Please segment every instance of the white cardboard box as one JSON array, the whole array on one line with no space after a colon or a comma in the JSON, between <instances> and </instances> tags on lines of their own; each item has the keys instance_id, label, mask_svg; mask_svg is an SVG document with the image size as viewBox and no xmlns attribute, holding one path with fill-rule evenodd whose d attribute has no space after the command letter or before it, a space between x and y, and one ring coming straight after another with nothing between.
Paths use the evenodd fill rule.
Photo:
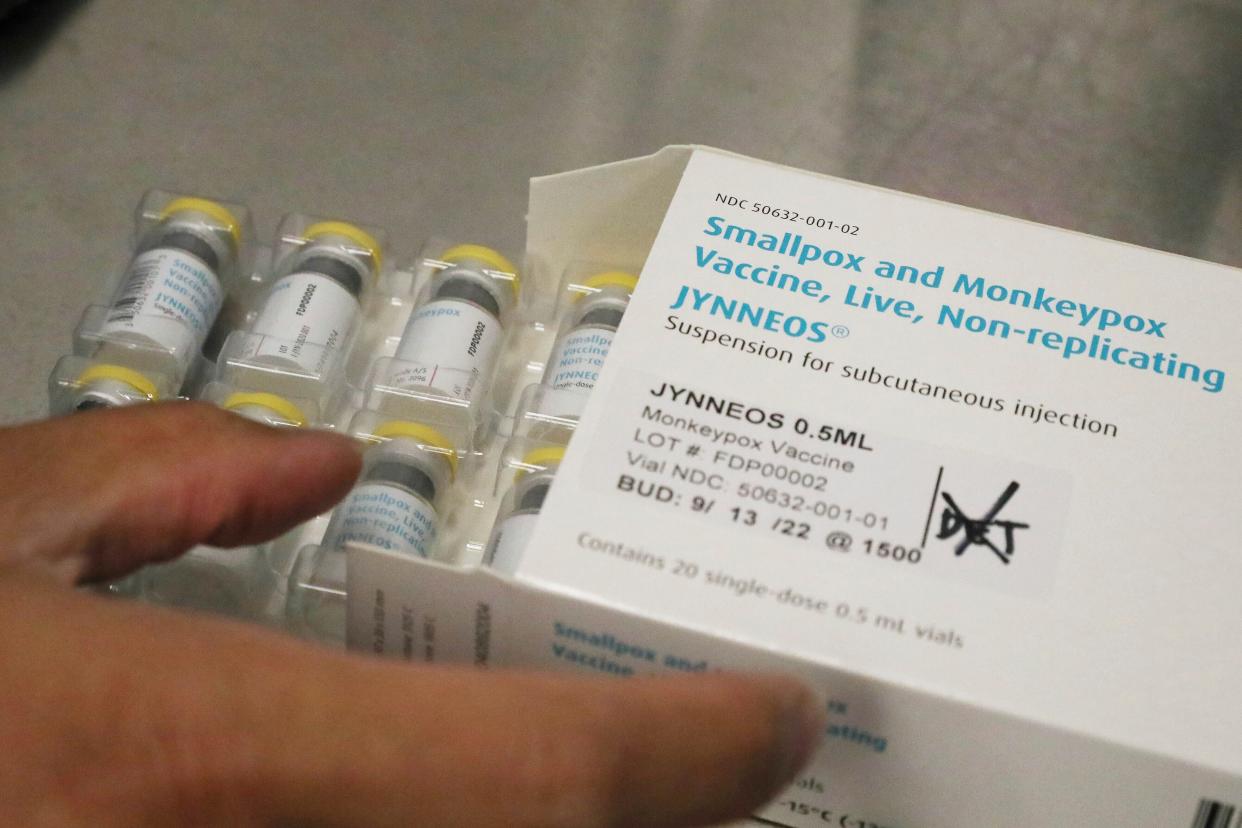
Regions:
<instances>
[{"instance_id":1,"label":"white cardboard box","mask_svg":"<svg viewBox=\"0 0 1242 828\"><path fill-rule=\"evenodd\" d=\"M559 269L575 258L648 262L514 583L483 569L404 559L374 549L350 550L350 646L413 659L631 674L671 670L770 669L799 674L822 691L830 721L814 765L758 817L769 825L932 828L1092 825L1239 828L1242 791L1242 552L1238 544L1242 443L1237 436L1242 342L1232 316L1242 304L1242 281L1233 269L700 148L669 147L654 156L533 180L527 253Z\"/></svg>"}]
</instances>

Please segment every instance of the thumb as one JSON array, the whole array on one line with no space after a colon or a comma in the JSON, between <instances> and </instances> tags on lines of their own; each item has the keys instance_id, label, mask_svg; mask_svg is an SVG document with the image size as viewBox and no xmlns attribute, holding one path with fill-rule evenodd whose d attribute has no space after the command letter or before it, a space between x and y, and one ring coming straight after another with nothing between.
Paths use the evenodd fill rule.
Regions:
<instances>
[{"instance_id":1,"label":"thumb","mask_svg":"<svg viewBox=\"0 0 1242 828\"><path fill-rule=\"evenodd\" d=\"M296 823L316 821L347 825L386 823L431 825L580 826L672 826L709 825L746 816L790 783L818 745L823 726L818 703L804 685L789 678L728 674L617 679L469 669L426 668L362 661L335 674L337 692L286 706L297 735L281 744L277 766L291 767L293 755L318 755L319 768L303 766L270 789L275 812ZM353 767L351 796L324 781L341 767ZM310 725L325 719L334 723L330 733Z\"/></svg>"},{"instance_id":2,"label":"thumb","mask_svg":"<svg viewBox=\"0 0 1242 828\"><path fill-rule=\"evenodd\" d=\"M0 695L17 705L0 724L0 793L0 820L62 803L85 809L82 823L106 816L120 824L225 824L495 826L522 828L709 825L743 817L787 785L818 743L823 724L819 708L806 688L791 679L727 674L619 679L409 665L324 650L261 630L53 589L30 578L0 578L0 644L12 654L0 668Z\"/></svg>"}]
</instances>

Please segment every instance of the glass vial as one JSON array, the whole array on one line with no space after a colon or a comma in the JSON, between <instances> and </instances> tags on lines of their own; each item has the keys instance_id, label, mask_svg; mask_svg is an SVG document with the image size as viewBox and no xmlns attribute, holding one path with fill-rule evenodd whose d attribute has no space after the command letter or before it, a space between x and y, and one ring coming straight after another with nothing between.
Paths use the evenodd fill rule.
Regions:
<instances>
[{"instance_id":1,"label":"glass vial","mask_svg":"<svg viewBox=\"0 0 1242 828\"><path fill-rule=\"evenodd\" d=\"M368 450L359 482L333 513L320 545L304 547L298 554L289 579L286 619L291 632L340 647L345 643L347 603L347 543L363 543L418 557L431 556L439 522L440 500L455 477L457 458L450 442L436 429L412 421L390 421L375 428L374 437L385 440Z\"/></svg>"},{"instance_id":2,"label":"glass vial","mask_svg":"<svg viewBox=\"0 0 1242 828\"><path fill-rule=\"evenodd\" d=\"M425 302L414 309L400 340L388 384L400 390L430 389L467 404L480 395L481 385L490 378L498 356L508 314L518 299L519 282L515 268L509 260L492 248L468 244L451 248L438 257L450 265L433 277ZM494 271L512 275L510 279L496 278Z\"/></svg>"},{"instance_id":3,"label":"glass vial","mask_svg":"<svg viewBox=\"0 0 1242 828\"><path fill-rule=\"evenodd\" d=\"M74 407L80 409L124 405L156 399L155 385L141 372L154 369L169 373L179 388L222 308L227 286L235 275L241 243L241 223L226 207L207 199L184 197L171 200L163 209L157 222L143 235L98 332L103 343L96 356L99 360L76 379L80 389Z\"/></svg>"},{"instance_id":4,"label":"glass vial","mask_svg":"<svg viewBox=\"0 0 1242 828\"><path fill-rule=\"evenodd\" d=\"M375 436L385 441L368 451L368 460L359 481L334 512L322 543L326 548L343 550L348 543L360 543L423 558L431 556L437 530L437 502L452 480L456 469L456 457L443 436L430 426L406 421L391 421L376 427Z\"/></svg>"},{"instance_id":5,"label":"glass vial","mask_svg":"<svg viewBox=\"0 0 1242 828\"><path fill-rule=\"evenodd\" d=\"M637 282L637 277L628 273L612 271L595 275L583 281L582 286L591 289L590 293L576 297L565 328L554 346L545 371L544 382L555 390L572 390L588 393L593 390Z\"/></svg>"},{"instance_id":6,"label":"glass vial","mask_svg":"<svg viewBox=\"0 0 1242 828\"><path fill-rule=\"evenodd\" d=\"M511 576L515 574L523 554L533 534L534 528L557 469L564 455L565 448L560 446L544 446L531 451L522 458L521 466L515 474L514 484L508 510L496 524L484 556L484 564Z\"/></svg>"},{"instance_id":7,"label":"glass vial","mask_svg":"<svg viewBox=\"0 0 1242 828\"><path fill-rule=\"evenodd\" d=\"M326 221L313 224L302 233L307 243L287 258L280 269L284 274L273 283L262 299L259 312L251 327L247 359L255 363L317 377L323 374L333 352L345 347L360 317L364 292L377 280L382 261L381 249L377 240L364 230L346 222Z\"/></svg>"}]
</instances>

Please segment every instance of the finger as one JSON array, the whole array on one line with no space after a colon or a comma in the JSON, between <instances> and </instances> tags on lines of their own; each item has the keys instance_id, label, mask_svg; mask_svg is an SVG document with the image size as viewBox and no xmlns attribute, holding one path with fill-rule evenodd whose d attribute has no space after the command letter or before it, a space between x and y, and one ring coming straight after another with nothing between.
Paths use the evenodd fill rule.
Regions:
<instances>
[{"instance_id":1,"label":"finger","mask_svg":"<svg viewBox=\"0 0 1242 828\"><path fill-rule=\"evenodd\" d=\"M176 402L88 412L0 430L0 455L11 469L25 470L0 479L0 561L51 566L65 578L113 578L146 562L168 559L201 542L224 546L265 541L329 507L346 492L359 471L360 455L349 439L321 431L270 428L202 403Z\"/></svg>"},{"instance_id":2,"label":"finger","mask_svg":"<svg viewBox=\"0 0 1242 828\"><path fill-rule=\"evenodd\" d=\"M329 714L341 730L308 744L285 742L284 749L321 757L321 766L275 790L278 814L296 822L329 816L340 825L380 823L395 815L406 824L540 826L671 826L716 824L745 816L787 785L810 756L822 729L814 700L801 684L789 679L724 674L618 680L440 668L412 670L390 665L370 665L374 670L340 671ZM324 713L315 702L290 712L309 726ZM415 714L411 700L422 700L426 708ZM355 787L349 796L339 795L349 784Z\"/></svg>"},{"instance_id":3,"label":"finger","mask_svg":"<svg viewBox=\"0 0 1242 828\"><path fill-rule=\"evenodd\" d=\"M790 781L817 741L823 726L809 692L792 680L731 675L621 680L417 667L325 651L258 630L59 591L14 587L0 578L0 635L16 646L0 670L0 695L17 703L0 722L0 742L10 746L0 758L0 804L0 822L53 806L76 820L91 822L102 813L122 824L210 822L233 824L594 826L708 825L746 815ZM26 779L20 790L3 790L4 779ZM34 742L38 761L19 748Z\"/></svg>"}]
</instances>

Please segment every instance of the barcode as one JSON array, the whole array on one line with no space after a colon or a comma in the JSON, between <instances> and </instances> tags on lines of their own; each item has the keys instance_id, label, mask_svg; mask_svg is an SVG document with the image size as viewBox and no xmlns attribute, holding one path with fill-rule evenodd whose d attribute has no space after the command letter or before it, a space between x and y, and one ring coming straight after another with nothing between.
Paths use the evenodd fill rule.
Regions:
<instances>
[{"instance_id":1,"label":"barcode","mask_svg":"<svg viewBox=\"0 0 1242 828\"><path fill-rule=\"evenodd\" d=\"M1198 805L1196 813L1190 828L1236 828L1233 820L1236 810L1235 806L1208 799L1201 799Z\"/></svg>"},{"instance_id":2,"label":"barcode","mask_svg":"<svg viewBox=\"0 0 1242 828\"><path fill-rule=\"evenodd\" d=\"M143 297L140 295L134 295L113 303L107 322L112 323L124 321L130 321L135 317L134 308Z\"/></svg>"},{"instance_id":3,"label":"barcode","mask_svg":"<svg viewBox=\"0 0 1242 828\"><path fill-rule=\"evenodd\" d=\"M124 292L112 304L106 322L112 323L133 321L135 315L136 306L143 302L152 286L153 278L158 268L148 264L134 269L124 288Z\"/></svg>"}]
</instances>

